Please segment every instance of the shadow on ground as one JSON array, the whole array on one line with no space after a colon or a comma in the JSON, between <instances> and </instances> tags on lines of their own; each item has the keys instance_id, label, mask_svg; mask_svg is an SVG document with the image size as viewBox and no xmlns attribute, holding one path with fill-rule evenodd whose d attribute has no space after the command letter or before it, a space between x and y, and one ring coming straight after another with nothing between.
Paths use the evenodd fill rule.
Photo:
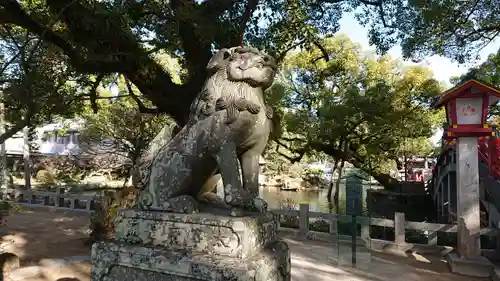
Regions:
<instances>
[{"instance_id":1,"label":"shadow on ground","mask_svg":"<svg viewBox=\"0 0 500 281\"><path fill-rule=\"evenodd\" d=\"M439 256L428 255L424 256L413 253L407 253L406 256L397 256L390 254L372 252L368 252L365 247L358 247L359 255L357 255L357 268L354 268L345 262L351 260L351 244L340 244L340 247L332 243L306 241L283 237L290 247L292 252L292 280L297 281L304 280L327 281L333 280L340 281L344 280L355 281L385 281L389 280L394 281L419 281L423 280L430 281L482 281L490 279L468 277L456 275L450 272L444 259Z\"/></svg>"},{"instance_id":2,"label":"shadow on ground","mask_svg":"<svg viewBox=\"0 0 500 281\"><path fill-rule=\"evenodd\" d=\"M12 253L16 255L20 258L21 266L36 264L40 259L57 258L62 258L77 255L88 255L90 247L83 244L88 237L88 232L89 220L88 215L76 215L72 213L57 211L35 210L23 210L12 214L8 216L2 230L2 244L4 251Z\"/></svg>"},{"instance_id":3,"label":"shadow on ground","mask_svg":"<svg viewBox=\"0 0 500 281\"><path fill-rule=\"evenodd\" d=\"M289 244L292 255L292 281L304 281L308 280L317 281L400 281L476 281L489 280L454 275L450 273L445 262L438 256L426 256L408 253L397 256L380 253L371 253L362 248L358 248L361 252L358 258L358 268L353 268L345 263L350 260L351 245L347 244L330 243L314 241L305 241L285 236L284 240ZM42 269L36 277L28 278L22 281L90 281L90 266L87 261L72 262L61 267L43 266L43 259L59 259L74 256L90 256L90 247L84 243L88 236L89 217L68 213L40 210L32 210L13 214L7 218L7 222L2 232L8 232L2 239L7 251L15 254L20 257L21 268L32 265L41 265ZM7 281L21 281L20 279Z\"/></svg>"}]
</instances>

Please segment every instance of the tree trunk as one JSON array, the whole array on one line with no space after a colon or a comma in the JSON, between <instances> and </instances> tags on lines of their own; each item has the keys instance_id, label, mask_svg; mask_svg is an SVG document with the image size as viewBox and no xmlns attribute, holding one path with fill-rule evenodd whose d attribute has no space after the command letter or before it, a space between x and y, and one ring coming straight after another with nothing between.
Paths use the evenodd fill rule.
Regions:
<instances>
[{"instance_id":1,"label":"tree trunk","mask_svg":"<svg viewBox=\"0 0 500 281\"><path fill-rule=\"evenodd\" d=\"M338 177L335 186L334 202L336 211L338 214L340 210L339 207L339 198L340 186L342 175L344 168L345 164L345 160L343 159L342 158L341 163L338 172Z\"/></svg>"},{"instance_id":2,"label":"tree trunk","mask_svg":"<svg viewBox=\"0 0 500 281\"><path fill-rule=\"evenodd\" d=\"M337 166L339 162L338 158L337 160L336 158L333 167L329 185L328 189L327 198L329 204L333 203L332 202L332 196L334 184L334 180L333 179L336 169L337 171Z\"/></svg>"},{"instance_id":3,"label":"tree trunk","mask_svg":"<svg viewBox=\"0 0 500 281\"><path fill-rule=\"evenodd\" d=\"M396 190L400 185L400 181L393 177L388 174L377 173L372 171L366 167L366 162L367 160L361 157L354 152L348 152L349 145L345 145L345 150L339 149L330 144L315 142L310 143L311 148L317 151L321 151L335 159L344 159L348 162L352 164L356 168L369 172L373 178L379 182L384 187L389 190Z\"/></svg>"},{"instance_id":4,"label":"tree trunk","mask_svg":"<svg viewBox=\"0 0 500 281\"><path fill-rule=\"evenodd\" d=\"M129 169L123 183L122 188L126 188L127 187L127 183L130 178L133 177L132 172L131 174L131 169Z\"/></svg>"}]
</instances>

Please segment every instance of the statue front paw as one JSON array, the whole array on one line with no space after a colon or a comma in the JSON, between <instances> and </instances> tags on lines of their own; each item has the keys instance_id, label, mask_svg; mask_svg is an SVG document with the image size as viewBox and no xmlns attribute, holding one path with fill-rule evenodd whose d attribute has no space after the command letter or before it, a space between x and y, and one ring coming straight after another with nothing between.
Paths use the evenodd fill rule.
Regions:
<instances>
[{"instance_id":1,"label":"statue front paw","mask_svg":"<svg viewBox=\"0 0 500 281\"><path fill-rule=\"evenodd\" d=\"M268 204L266 201L261 198L257 197L250 201L249 204L248 209L252 210L250 211L261 212L267 212Z\"/></svg>"}]
</instances>

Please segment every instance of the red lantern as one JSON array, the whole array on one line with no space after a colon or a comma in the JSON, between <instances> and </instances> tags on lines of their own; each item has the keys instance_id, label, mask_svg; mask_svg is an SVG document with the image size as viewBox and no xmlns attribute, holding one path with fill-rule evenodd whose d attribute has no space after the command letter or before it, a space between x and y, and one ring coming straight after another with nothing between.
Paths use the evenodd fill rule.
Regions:
<instances>
[{"instance_id":1,"label":"red lantern","mask_svg":"<svg viewBox=\"0 0 500 281\"><path fill-rule=\"evenodd\" d=\"M497 102L500 98L500 90L486 83L475 80L470 80L443 93L441 97L434 107L438 108L442 106L446 106L446 113L448 125L447 134L447 138L465 137L472 136L491 136L495 134L487 121L488 106Z\"/></svg>"}]
</instances>

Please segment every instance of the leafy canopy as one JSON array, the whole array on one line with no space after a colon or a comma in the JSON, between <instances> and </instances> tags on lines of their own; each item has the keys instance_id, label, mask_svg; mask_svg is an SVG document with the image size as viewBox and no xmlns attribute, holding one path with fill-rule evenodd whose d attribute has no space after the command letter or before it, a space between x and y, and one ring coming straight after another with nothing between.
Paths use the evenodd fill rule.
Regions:
<instances>
[{"instance_id":1,"label":"leafy canopy","mask_svg":"<svg viewBox=\"0 0 500 281\"><path fill-rule=\"evenodd\" d=\"M372 0L377 9L377 16L373 16L374 10L366 6L359 11L358 16L362 23L370 27L369 34L370 42L376 45L379 52L385 52L397 43L401 44L404 57L419 60L427 56L436 54L445 56L456 60L462 63L476 58L479 51L496 39L500 33L500 1L494 0L468 0L464 1L450 0L431 1L411 0L404 1L398 0Z\"/></svg>"},{"instance_id":2,"label":"leafy canopy","mask_svg":"<svg viewBox=\"0 0 500 281\"><path fill-rule=\"evenodd\" d=\"M429 70L422 67L405 67L398 61L386 56L378 58L370 54L364 54L360 47L344 36L324 39L320 42L331 58L328 62L318 58L322 56L321 50L314 48L305 51L292 53L286 58L279 81L283 106L282 113L283 134L278 142L289 150L304 154L310 149L323 152L337 159L345 159L359 168L387 173L391 166L387 164L408 152L424 155L433 151L425 145L420 146L421 150L411 149L403 144L413 141L417 142L430 137L435 129L442 124L444 116L442 112L430 109L430 105L442 89Z\"/></svg>"},{"instance_id":3,"label":"leafy canopy","mask_svg":"<svg viewBox=\"0 0 500 281\"><path fill-rule=\"evenodd\" d=\"M164 115L155 115L140 113L137 108L133 99L127 95L129 89L137 92L121 78L118 83L119 87L118 98L110 96L109 99L99 101L100 110L95 115L88 106L81 115L83 119L84 127L81 133L81 145L86 153L93 155L111 154L127 160L129 166L134 165L138 159L154 138L164 127L174 124L171 118Z\"/></svg>"},{"instance_id":4,"label":"leafy canopy","mask_svg":"<svg viewBox=\"0 0 500 281\"><path fill-rule=\"evenodd\" d=\"M97 100L96 85L113 83L117 73L123 75L138 88L138 94L151 102L151 108L138 103L140 112L161 112L169 114L180 124L184 122L189 105L206 78L205 67L214 49L244 44L257 46L282 60L288 51L298 48L321 50L315 54L330 59L322 44L324 36L332 36L339 28L339 21L344 13L355 12L361 22L369 27L370 40L383 53L395 44L401 43L405 57L420 58L429 54L438 53L464 61L498 34L499 1L493 0L458 1L452 0L435 1L397 0L223 0L162 1L154 0L63 1L59 0L35 1L0 0L0 86L7 89L5 99L12 104L13 112L19 116L8 117L13 124L11 132L23 127L29 120L46 120L55 114L69 114L81 108L75 100L84 99ZM165 65L169 60L156 59L158 54L167 55L179 62L179 79L172 77L172 73Z\"/></svg>"}]
</instances>

